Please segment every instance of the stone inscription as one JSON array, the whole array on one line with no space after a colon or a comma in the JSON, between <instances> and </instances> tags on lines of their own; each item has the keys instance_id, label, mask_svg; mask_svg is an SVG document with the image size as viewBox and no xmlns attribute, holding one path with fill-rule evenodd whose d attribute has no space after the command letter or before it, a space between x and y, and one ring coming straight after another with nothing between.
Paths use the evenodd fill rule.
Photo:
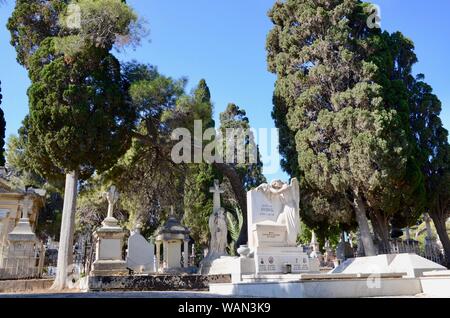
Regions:
<instances>
[{"instance_id":1,"label":"stone inscription","mask_svg":"<svg viewBox=\"0 0 450 318\"><path fill-rule=\"evenodd\" d=\"M262 204L260 210L260 216L267 216L271 217L275 216L275 213L273 209L273 206L269 204Z\"/></svg>"}]
</instances>

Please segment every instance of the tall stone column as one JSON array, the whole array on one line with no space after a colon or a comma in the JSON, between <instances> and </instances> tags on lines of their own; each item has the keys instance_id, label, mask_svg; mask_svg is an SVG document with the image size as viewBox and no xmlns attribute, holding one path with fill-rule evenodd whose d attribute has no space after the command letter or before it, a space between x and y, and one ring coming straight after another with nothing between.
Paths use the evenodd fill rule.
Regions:
<instances>
[{"instance_id":1,"label":"tall stone column","mask_svg":"<svg viewBox=\"0 0 450 318\"><path fill-rule=\"evenodd\" d=\"M163 241L163 269L166 269L168 266L168 243L165 241Z\"/></svg>"},{"instance_id":2,"label":"tall stone column","mask_svg":"<svg viewBox=\"0 0 450 318\"><path fill-rule=\"evenodd\" d=\"M190 267L189 266L189 242L188 240L184 240L184 253L183 264L184 268Z\"/></svg>"},{"instance_id":3,"label":"tall stone column","mask_svg":"<svg viewBox=\"0 0 450 318\"><path fill-rule=\"evenodd\" d=\"M156 245L156 272L159 272L160 267L161 263L161 242L157 242Z\"/></svg>"}]
</instances>

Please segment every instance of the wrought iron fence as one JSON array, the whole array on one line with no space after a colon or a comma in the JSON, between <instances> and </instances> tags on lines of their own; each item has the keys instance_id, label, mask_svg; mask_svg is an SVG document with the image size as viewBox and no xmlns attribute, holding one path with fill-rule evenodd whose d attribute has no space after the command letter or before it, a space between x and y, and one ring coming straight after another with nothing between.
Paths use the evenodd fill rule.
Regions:
<instances>
[{"instance_id":1,"label":"wrought iron fence","mask_svg":"<svg viewBox=\"0 0 450 318\"><path fill-rule=\"evenodd\" d=\"M439 264L446 266L447 264L445 255L442 249L437 246L435 242L430 241L423 245L417 241L411 240L409 241L390 241L388 246L378 244L378 254L404 254L402 253L416 254L427 259Z\"/></svg>"},{"instance_id":2,"label":"wrought iron fence","mask_svg":"<svg viewBox=\"0 0 450 318\"><path fill-rule=\"evenodd\" d=\"M1 259L0 270L0 280L32 279L41 278L43 273L45 254L45 248L39 240L28 248L18 249L16 248L12 254L9 246L2 249L0 259Z\"/></svg>"}]
</instances>

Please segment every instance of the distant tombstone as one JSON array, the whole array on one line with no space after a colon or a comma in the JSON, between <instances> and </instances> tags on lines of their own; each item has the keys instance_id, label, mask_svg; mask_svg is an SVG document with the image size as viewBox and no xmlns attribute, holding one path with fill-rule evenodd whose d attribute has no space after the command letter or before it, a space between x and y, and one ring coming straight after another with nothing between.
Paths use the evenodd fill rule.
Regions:
<instances>
[{"instance_id":1,"label":"distant tombstone","mask_svg":"<svg viewBox=\"0 0 450 318\"><path fill-rule=\"evenodd\" d=\"M151 244L140 234L141 230L141 226L139 224L128 240L128 251L126 260L128 268L138 273L151 273L155 272L154 255L155 246Z\"/></svg>"},{"instance_id":2,"label":"distant tombstone","mask_svg":"<svg viewBox=\"0 0 450 318\"><path fill-rule=\"evenodd\" d=\"M347 259L355 257L354 256L354 252L351 246L345 239L345 233L343 232L342 231L340 241L336 249L336 258L339 260L343 261Z\"/></svg>"}]
</instances>

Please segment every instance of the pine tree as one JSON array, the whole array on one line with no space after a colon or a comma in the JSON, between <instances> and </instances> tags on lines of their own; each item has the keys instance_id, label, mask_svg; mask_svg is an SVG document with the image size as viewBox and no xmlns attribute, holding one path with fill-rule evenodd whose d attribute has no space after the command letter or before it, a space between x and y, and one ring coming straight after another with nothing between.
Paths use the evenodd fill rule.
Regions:
<instances>
[{"instance_id":1,"label":"pine tree","mask_svg":"<svg viewBox=\"0 0 450 318\"><path fill-rule=\"evenodd\" d=\"M18 61L27 68L32 84L28 91L30 103L30 112L24 123L23 135L26 141L26 151L28 160L34 170L49 178L65 173L66 181L58 263L58 271L53 288L62 289L66 287L67 268L71 261L78 180L88 178L96 171L101 172L109 169L129 147L135 113L128 100L126 87L121 75L119 61L109 53L114 43L113 36L98 42L98 38L86 37L82 24L76 31L72 29L70 37L65 36L70 28L64 24L66 1L17 1L15 10L8 24L18 56ZM137 18L130 14L130 8L118 0L104 0L93 3L82 1L76 3L82 7L81 20L93 12L100 12L101 7L108 3L117 9L112 16L102 16L102 21L109 21L108 25L98 24L99 28L113 29L119 35L126 35L129 31L128 25ZM67 50L60 45L67 39L75 39L82 36L84 46L75 51ZM120 30L114 27L120 26Z\"/></svg>"}]
</instances>

